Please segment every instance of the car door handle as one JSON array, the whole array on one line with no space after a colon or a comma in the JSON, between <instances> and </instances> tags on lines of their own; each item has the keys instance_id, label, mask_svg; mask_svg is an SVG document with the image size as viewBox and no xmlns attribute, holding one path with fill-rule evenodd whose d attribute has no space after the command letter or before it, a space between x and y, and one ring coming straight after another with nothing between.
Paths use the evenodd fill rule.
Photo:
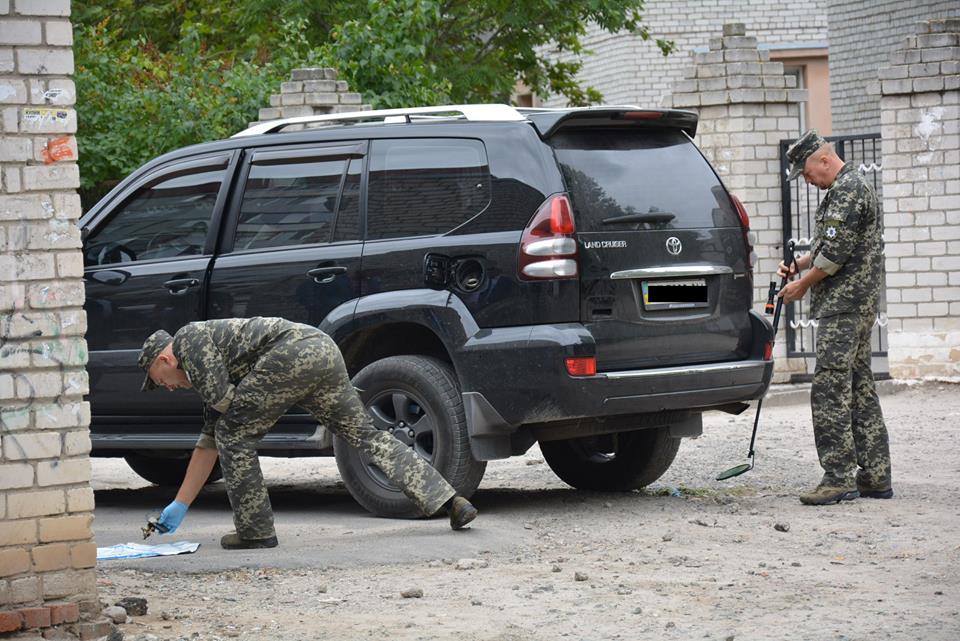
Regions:
<instances>
[{"instance_id":1,"label":"car door handle","mask_svg":"<svg viewBox=\"0 0 960 641\"><path fill-rule=\"evenodd\" d=\"M323 284L331 282L339 275L345 274L348 269L344 266L329 266L325 267L320 267L312 269L306 272L306 276L313 278L314 282L319 284Z\"/></svg>"},{"instance_id":2,"label":"car door handle","mask_svg":"<svg viewBox=\"0 0 960 641\"><path fill-rule=\"evenodd\" d=\"M174 279L164 282L163 286L168 289L171 294L176 295L183 295L191 288L199 286L200 283L198 279L194 278L184 278L182 279Z\"/></svg>"}]
</instances>

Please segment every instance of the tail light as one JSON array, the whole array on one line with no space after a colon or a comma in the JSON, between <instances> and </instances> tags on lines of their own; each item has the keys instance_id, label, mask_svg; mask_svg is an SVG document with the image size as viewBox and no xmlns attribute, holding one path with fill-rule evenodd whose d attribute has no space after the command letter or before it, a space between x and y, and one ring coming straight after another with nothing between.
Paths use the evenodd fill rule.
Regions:
<instances>
[{"instance_id":1,"label":"tail light","mask_svg":"<svg viewBox=\"0 0 960 641\"><path fill-rule=\"evenodd\" d=\"M764 346L763 360L767 361L772 360L773 350L773 346L774 348L773 342L767 342Z\"/></svg>"},{"instance_id":2,"label":"tail light","mask_svg":"<svg viewBox=\"0 0 960 641\"><path fill-rule=\"evenodd\" d=\"M752 271L756 261L756 256L750 235L750 223L748 214L741 200L736 196L731 193L730 198L739 216L740 220L744 243L747 256L748 270Z\"/></svg>"},{"instance_id":3,"label":"tail light","mask_svg":"<svg viewBox=\"0 0 960 641\"><path fill-rule=\"evenodd\" d=\"M543 203L526 227L521 238L518 275L521 280L552 280L577 278L579 271L575 230L575 223L569 199L565 194L554 194Z\"/></svg>"},{"instance_id":4,"label":"tail light","mask_svg":"<svg viewBox=\"0 0 960 641\"><path fill-rule=\"evenodd\" d=\"M592 376L596 375L596 361L595 357L572 357L565 360L567 370L570 375L575 376Z\"/></svg>"}]
</instances>

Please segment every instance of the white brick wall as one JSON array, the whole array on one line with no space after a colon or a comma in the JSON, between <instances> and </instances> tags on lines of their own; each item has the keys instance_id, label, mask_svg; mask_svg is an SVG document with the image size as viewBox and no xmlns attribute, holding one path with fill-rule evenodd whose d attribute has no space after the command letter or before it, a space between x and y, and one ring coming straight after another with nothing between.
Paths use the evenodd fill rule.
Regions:
<instances>
[{"instance_id":1,"label":"white brick wall","mask_svg":"<svg viewBox=\"0 0 960 641\"><path fill-rule=\"evenodd\" d=\"M361 94L349 91L348 83L337 79L337 70L330 68L302 68L291 71L291 80L281 83L279 94L270 95L269 106L261 108L258 115L259 122L294 117L371 110L370 105L364 105Z\"/></svg>"},{"instance_id":2,"label":"white brick wall","mask_svg":"<svg viewBox=\"0 0 960 641\"><path fill-rule=\"evenodd\" d=\"M876 132L880 127L880 107L878 97L867 92L867 85L877 79L878 69L887 64L889 53L902 44L907 37L913 35L915 22L960 15L960 3L954 0L853 0L845 2L825 2L829 25L829 61L831 84L831 100L833 119L833 133L837 135L868 133Z\"/></svg>"},{"instance_id":3,"label":"white brick wall","mask_svg":"<svg viewBox=\"0 0 960 641\"><path fill-rule=\"evenodd\" d=\"M76 157L74 97L72 39L69 0L17 0L0 4L0 160L3 164L0 190L0 517L0 559L33 559L25 563L0 563L0 607L40 606L46 598L89 600L96 596L91 522L93 505L90 477L89 407L82 397L87 390L84 300L79 236L76 221L80 214Z\"/></svg>"},{"instance_id":4,"label":"white brick wall","mask_svg":"<svg viewBox=\"0 0 960 641\"><path fill-rule=\"evenodd\" d=\"M719 36L724 23L735 22L744 23L748 33L757 37L764 46L806 43L823 43L827 41L826 0L816 0L803 4L770 3L765 0L704 0L697 2L686 0L659 0L647 3L642 19L654 37L672 40L678 45L676 52L664 59L653 40L644 41L638 36L624 33L611 35L592 25L583 41L585 48L593 52L584 58L584 66L578 77L580 81L601 91L607 104L636 104L647 107L659 106L663 98L671 92L673 83L683 79L683 70L689 63L691 54L706 47L710 39ZM557 107L566 105L563 97L551 97L544 102L545 106Z\"/></svg>"},{"instance_id":5,"label":"white brick wall","mask_svg":"<svg viewBox=\"0 0 960 641\"><path fill-rule=\"evenodd\" d=\"M879 99L881 131L883 140L885 234L888 276L889 358L891 374L902 377L960 376L960 179L960 19L913 24L914 35L904 38L903 47L888 54L888 65L880 68L873 96Z\"/></svg>"}]
</instances>

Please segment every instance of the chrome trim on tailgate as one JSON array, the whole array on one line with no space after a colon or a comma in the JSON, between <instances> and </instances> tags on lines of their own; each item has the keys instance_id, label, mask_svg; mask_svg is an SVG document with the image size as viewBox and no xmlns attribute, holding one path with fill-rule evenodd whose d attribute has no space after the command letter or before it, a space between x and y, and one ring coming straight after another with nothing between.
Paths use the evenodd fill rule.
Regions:
<instances>
[{"instance_id":1,"label":"chrome trim on tailgate","mask_svg":"<svg viewBox=\"0 0 960 641\"><path fill-rule=\"evenodd\" d=\"M603 373L597 373L596 378L607 378L611 379L630 378L659 377L675 375L690 375L707 374L756 368L761 369L766 365L766 361L758 361L757 360L732 364L725 363L687 367L676 367Z\"/></svg>"},{"instance_id":2,"label":"chrome trim on tailgate","mask_svg":"<svg viewBox=\"0 0 960 641\"><path fill-rule=\"evenodd\" d=\"M701 264L703 265L683 265L625 270L611 273L610 278L613 280L626 279L697 276L712 275L733 274L733 269L727 266Z\"/></svg>"}]
</instances>

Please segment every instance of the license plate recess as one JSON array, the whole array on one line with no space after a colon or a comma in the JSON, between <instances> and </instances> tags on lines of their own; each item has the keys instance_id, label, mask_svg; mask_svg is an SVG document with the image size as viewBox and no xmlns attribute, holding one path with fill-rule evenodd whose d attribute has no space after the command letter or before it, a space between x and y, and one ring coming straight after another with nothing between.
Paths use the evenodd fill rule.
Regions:
<instances>
[{"instance_id":1,"label":"license plate recess","mask_svg":"<svg viewBox=\"0 0 960 641\"><path fill-rule=\"evenodd\" d=\"M705 278L691 278L689 279L665 279L645 280L641 281L641 286L644 309L649 310L672 310L702 308L708 306L708 290Z\"/></svg>"}]
</instances>

